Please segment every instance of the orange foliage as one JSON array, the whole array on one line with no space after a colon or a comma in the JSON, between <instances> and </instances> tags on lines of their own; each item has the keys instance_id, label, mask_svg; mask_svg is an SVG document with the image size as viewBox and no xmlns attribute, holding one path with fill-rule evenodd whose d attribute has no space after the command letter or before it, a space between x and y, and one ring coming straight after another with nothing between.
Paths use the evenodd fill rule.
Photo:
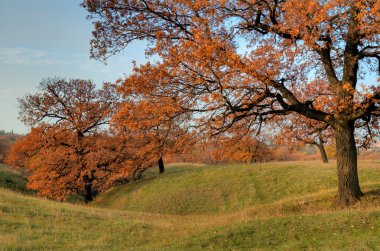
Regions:
<instances>
[{"instance_id":1,"label":"orange foliage","mask_svg":"<svg viewBox=\"0 0 380 251\"><path fill-rule=\"evenodd\" d=\"M16 143L12 148L7 160L13 166L25 168L28 174L28 187L37 190L39 194L53 199L62 200L74 193L83 194L87 202L91 200L96 191L101 191L116 183L125 183L139 175L143 172L146 164L136 158L126 137L119 137L112 135L105 125L107 125L117 105L118 99L112 86L106 83L102 89L97 90L91 81L80 80L76 79L68 81L61 79L47 79L41 83L39 92L19 100L22 120L29 125L34 127L28 135Z\"/></svg>"},{"instance_id":2,"label":"orange foliage","mask_svg":"<svg viewBox=\"0 0 380 251\"><path fill-rule=\"evenodd\" d=\"M30 133L16 141L10 149L7 156L5 160L6 163L23 172L25 172L28 165L27 163L30 161L33 156L37 153L40 148L41 143L41 139L39 136L41 133L39 128L33 128Z\"/></svg>"},{"instance_id":3,"label":"orange foliage","mask_svg":"<svg viewBox=\"0 0 380 251\"><path fill-rule=\"evenodd\" d=\"M266 142L263 140L248 136L243 137L220 137L215 140L215 149L212 153L216 161L229 162L241 162L250 163L263 162L267 161L272 160L271 151Z\"/></svg>"},{"instance_id":4,"label":"orange foliage","mask_svg":"<svg viewBox=\"0 0 380 251\"><path fill-rule=\"evenodd\" d=\"M335 128L344 122L365 120L365 115L372 114L371 121L377 122L377 105L380 97L379 88L374 85L367 84L365 88L356 89L357 79L352 78L350 71L341 72L344 60L339 57L333 57L331 52L347 56L344 45L351 37L346 35L349 29L361 33L361 42L356 45L361 54L355 60L370 59L378 54L378 46L365 46L376 42L380 26L373 21L380 19L375 10L379 7L377 1L358 2L354 1L302 1L298 0L249 2L245 1L154 1L118 0L114 1L84 0L82 4L90 13L90 18L94 18L94 36L91 53L93 57L104 59L122 50L133 40L146 39L151 42L147 50L147 54L157 54L161 60L157 62L135 67L134 74L119 82L121 91L125 96L137 94L147 97L155 97L153 101L146 99L140 104L142 109L149 109L150 101L154 104L160 99L166 101L160 103L160 108L172 113L196 112L192 119L195 125L202 127L201 131L227 130L230 126L242 120L252 124L256 124L280 114L297 113ZM243 53L239 49L244 46L243 40L248 44ZM337 73L347 75L340 80ZM351 16L354 8L357 16ZM357 72L356 68L351 70Z\"/></svg>"},{"instance_id":5,"label":"orange foliage","mask_svg":"<svg viewBox=\"0 0 380 251\"><path fill-rule=\"evenodd\" d=\"M14 132L9 133L3 132L5 131L0 131L0 163L2 163L4 162L9 150L16 140L20 138L22 136L20 135L12 133Z\"/></svg>"},{"instance_id":6,"label":"orange foliage","mask_svg":"<svg viewBox=\"0 0 380 251\"><path fill-rule=\"evenodd\" d=\"M152 161L156 161L165 156L170 158L170 156L180 154L184 152L196 141L194 133L190 131L187 123L189 119L187 114L181 114L173 98L167 98L163 96L151 95L151 90L152 86L137 86L133 86L119 85L119 90L123 95L120 108L113 118L112 125L125 135L133 135L134 141L134 147L136 154L142 158Z\"/></svg>"},{"instance_id":7,"label":"orange foliage","mask_svg":"<svg viewBox=\"0 0 380 251\"><path fill-rule=\"evenodd\" d=\"M262 124L280 115L295 113L320 122L333 128L335 132L338 175L339 179L338 202L345 206L356 201L362 196L357 175L357 155L355 139L355 127L363 128L363 134L359 136L366 143L377 137L380 112L380 86L376 80L363 84L365 88L358 88L361 81L378 72L380 53L380 2L375 0L364 1L348 0L321 1L317 0L216 1L164 0L157 1L123 0L83 0L82 6L90 12L89 17L95 19L91 55L96 58L105 59L122 50L134 40L148 40L147 54L159 56L159 60L135 68L134 73L120 82L121 90L125 95L139 93L145 97L156 97L166 100L162 105L169 113L180 114L191 113L191 124L197 134L213 135L229 130L237 124L245 124L247 128L260 130ZM347 172L351 183L344 182Z\"/></svg>"},{"instance_id":8,"label":"orange foliage","mask_svg":"<svg viewBox=\"0 0 380 251\"><path fill-rule=\"evenodd\" d=\"M319 149L323 162L328 162L327 155L326 156L325 146L331 142L334 136L334 132L331 126L323 122L305 118L296 114L291 114L288 116L280 120L274 121L273 125L281 127L280 128L277 133L276 138L276 142L279 144L284 144L290 147L300 147L306 144L313 145Z\"/></svg>"}]
</instances>

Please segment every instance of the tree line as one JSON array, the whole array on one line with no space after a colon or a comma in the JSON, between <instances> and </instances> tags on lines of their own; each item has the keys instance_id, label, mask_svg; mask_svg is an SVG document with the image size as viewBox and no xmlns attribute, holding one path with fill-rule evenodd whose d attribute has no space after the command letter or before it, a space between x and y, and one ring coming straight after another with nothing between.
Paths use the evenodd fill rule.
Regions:
<instances>
[{"instance_id":1,"label":"tree line","mask_svg":"<svg viewBox=\"0 0 380 251\"><path fill-rule=\"evenodd\" d=\"M78 79L67 80L60 78L44 79L40 84L37 93L27 95L19 100L20 118L24 123L32 128L28 134L17 141L9 150L6 162L22 171L28 178L28 188L37 190L40 195L57 200L63 200L74 194L80 194L87 202L92 201L95 195L115 185L122 184L141 178L145 171L158 165L160 174L165 172L163 156L176 156L186 161L214 163L236 162L257 163L276 159L274 149L268 146L269 138L262 133L260 137L247 134L241 135L240 131L231 131L227 134L216 135L207 140L189 129L189 116L170 116L168 112L160 106L145 107L147 102L155 102L151 99L148 100L122 96L116 84L105 83L100 89L91 81Z\"/></svg>"}]
</instances>

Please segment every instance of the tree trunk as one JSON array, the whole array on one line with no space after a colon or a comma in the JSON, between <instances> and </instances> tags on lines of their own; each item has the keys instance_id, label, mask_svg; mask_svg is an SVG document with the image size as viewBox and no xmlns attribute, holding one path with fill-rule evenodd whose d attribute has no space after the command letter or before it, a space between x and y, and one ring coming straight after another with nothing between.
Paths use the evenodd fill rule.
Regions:
<instances>
[{"instance_id":1,"label":"tree trunk","mask_svg":"<svg viewBox=\"0 0 380 251\"><path fill-rule=\"evenodd\" d=\"M328 159L327 156L323 143L317 145L319 149L323 163L328 163Z\"/></svg>"},{"instance_id":2,"label":"tree trunk","mask_svg":"<svg viewBox=\"0 0 380 251\"><path fill-rule=\"evenodd\" d=\"M164 173L165 169L164 168L164 164L163 159L161 156L158 161L159 171L160 174Z\"/></svg>"},{"instance_id":3,"label":"tree trunk","mask_svg":"<svg viewBox=\"0 0 380 251\"><path fill-rule=\"evenodd\" d=\"M335 128L337 164L338 178L338 188L337 201L338 205L345 207L353 204L359 200L363 195L360 188L359 183L357 168L357 153L355 141L354 136L354 122L342 122Z\"/></svg>"},{"instance_id":4,"label":"tree trunk","mask_svg":"<svg viewBox=\"0 0 380 251\"><path fill-rule=\"evenodd\" d=\"M85 187L84 185L85 191L85 203L87 203L91 201L93 201L94 193L93 194L92 182L93 182L95 178L94 175L94 171L91 172L91 177L87 174L86 173L83 177L83 179L85 183Z\"/></svg>"},{"instance_id":5,"label":"tree trunk","mask_svg":"<svg viewBox=\"0 0 380 251\"><path fill-rule=\"evenodd\" d=\"M87 182L85 185L85 202L87 203L91 201L93 201L92 185L92 182Z\"/></svg>"}]
</instances>

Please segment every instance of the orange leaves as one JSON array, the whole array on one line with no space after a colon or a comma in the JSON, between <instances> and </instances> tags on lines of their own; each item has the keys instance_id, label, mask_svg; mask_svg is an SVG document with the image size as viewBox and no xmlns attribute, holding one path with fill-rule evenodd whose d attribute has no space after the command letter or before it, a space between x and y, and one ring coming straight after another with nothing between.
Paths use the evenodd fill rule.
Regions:
<instances>
[{"instance_id":1,"label":"orange leaves","mask_svg":"<svg viewBox=\"0 0 380 251\"><path fill-rule=\"evenodd\" d=\"M306 117L300 116L296 114L291 114L286 117L278 118L278 121L273 121L273 126L278 127L273 131L277 131L276 142L281 145L284 145L288 147L298 147L307 144L324 146L332 141L334 137L334 132L332 128L327 124L319 121L307 119Z\"/></svg>"},{"instance_id":2,"label":"orange leaves","mask_svg":"<svg viewBox=\"0 0 380 251\"><path fill-rule=\"evenodd\" d=\"M214 141L212 155L215 160L219 162L244 162L248 163L259 162L267 161L271 159L271 155L270 150L266 142L250 136L242 137L243 138L233 136L223 136L217 137Z\"/></svg>"},{"instance_id":3,"label":"orange leaves","mask_svg":"<svg viewBox=\"0 0 380 251\"><path fill-rule=\"evenodd\" d=\"M147 64L140 68L136 68L133 75L127 78L123 81L119 81L118 89L122 94L124 98L118 111L113 118L112 124L118 131L122 132L126 135L133 135L134 145L136 155L143 159L156 161L164 155L181 152L194 140L189 137L188 127L187 123L188 119L187 115L183 113L180 107L182 102L188 102L175 95L176 88L171 85L171 81L177 81L177 79L173 80L171 74L165 69L164 65L159 64L155 65Z\"/></svg>"},{"instance_id":4,"label":"orange leaves","mask_svg":"<svg viewBox=\"0 0 380 251\"><path fill-rule=\"evenodd\" d=\"M113 117L113 125L121 131L124 131L126 135L133 135L134 146L136 155L143 159L155 161L164 155L183 151L192 141L187 137L190 135L186 130L185 117L176 115L177 110L172 98L163 98L157 99L153 96L143 95L137 100L124 101L123 105L118 113Z\"/></svg>"},{"instance_id":5,"label":"orange leaves","mask_svg":"<svg viewBox=\"0 0 380 251\"><path fill-rule=\"evenodd\" d=\"M379 47L380 15L378 1L357 1L349 0L319 1L315 0L307 1L296 0L278 1L192 1L188 0L168 1L112 1L113 5L105 9L99 0L84 0L84 6L96 21L95 37L92 43L93 57L109 56L124 49L132 40L145 39L151 42L146 52L159 55L158 62L135 67L134 72L123 81L119 81L119 91L125 99L124 106L115 119L120 125L134 130L149 131L155 127L169 127L167 122L177 116L185 116L194 131L207 135L218 134L244 122L251 128L260 128L261 123L294 112L313 120L300 120L301 136L310 131L302 125L313 128L320 125L312 121L317 120L333 126L342 121L366 119L378 115L378 90L357 89L357 80L363 68L360 61L368 59L368 72L378 68L377 61ZM122 35L115 31L123 31Z\"/></svg>"},{"instance_id":6,"label":"orange leaves","mask_svg":"<svg viewBox=\"0 0 380 251\"><path fill-rule=\"evenodd\" d=\"M343 83L342 86L343 90L348 93L352 94L355 90L352 88L351 84L346 82L347 83Z\"/></svg>"},{"instance_id":7,"label":"orange leaves","mask_svg":"<svg viewBox=\"0 0 380 251\"><path fill-rule=\"evenodd\" d=\"M99 191L106 189L115 182L122 183L132 179L136 169L142 168L145 164L131 161L135 158L126 138L112 135L110 129L107 125L112 115L120 104L116 94L114 85L105 83L102 89L98 90L92 82L78 79L67 81L60 79L49 79L42 82L38 93L30 95L20 100L21 114L23 121L35 126L27 136L15 144L11 151L8 161L12 165L26 169L29 174L28 181L28 187L37 190L39 194L54 199L61 200L74 193L82 194L88 182L84 178L88 176L92 183L93 188Z\"/></svg>"}]
</instances>

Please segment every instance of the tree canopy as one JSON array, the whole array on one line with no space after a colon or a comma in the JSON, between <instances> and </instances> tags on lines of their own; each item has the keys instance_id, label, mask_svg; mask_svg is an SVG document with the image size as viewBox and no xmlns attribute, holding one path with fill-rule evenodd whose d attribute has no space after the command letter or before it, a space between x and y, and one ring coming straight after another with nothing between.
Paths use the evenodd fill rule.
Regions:
<instances>
[{"instance_id":1,"label":"tree canopy","mask_svg":"<svg viewBox=\"0 0 380 251\"><path fill-rule=\"evenodd\" d=\"M28 174L28 187L37 190L40 195L59 200L65 199L72 194L82 194L87 201L91 201L96 193L116 184L125 183L139 176L145 169L147 161L141 159L135 155L132 146L133 139L126 136L121 137L108 126L109 122L117 107L119 98L113 85L106 84L99 90L91 81L76 79L68 80L55 78L42 81L36 94L30 94L19 100L21 120L32 127L31 132L12 147L7 161L12 165L24 169Z\"/></svg>"},{"instance_id":2,"label":"tree canopy","mask_svg":"<svg viewBox=\"0 0 380 251\"><path fill-rule=\"evenodd\" d=\"M380 2L375 0L364 1L344 0L327 1L275 0L249 1L238 0L234 1L212 0L205 1L131 0L84 0L82 4L89 12L89 16L94 22L94 27L91 54L94 58L105 59L119 52L135 40L146 40L150 42L147 53L160 56L159 61L137 67L133 75L126 78L121 84L142 93L150 92L158 96L172 100L172 109L196 113L193 117L193 124L208 131L224 131L236 124L242 123L254 127L260 127L261 123L276 116L295 112L307 118L323 122L334 128L337 148L337 163L339 182L337 201L342 205L349 205L362 197L357 174L357 160L354 136L355 124L362 123L378 126L380 90L378 83L373 77L380 72Z\"/></svg>"}]
</instances>

